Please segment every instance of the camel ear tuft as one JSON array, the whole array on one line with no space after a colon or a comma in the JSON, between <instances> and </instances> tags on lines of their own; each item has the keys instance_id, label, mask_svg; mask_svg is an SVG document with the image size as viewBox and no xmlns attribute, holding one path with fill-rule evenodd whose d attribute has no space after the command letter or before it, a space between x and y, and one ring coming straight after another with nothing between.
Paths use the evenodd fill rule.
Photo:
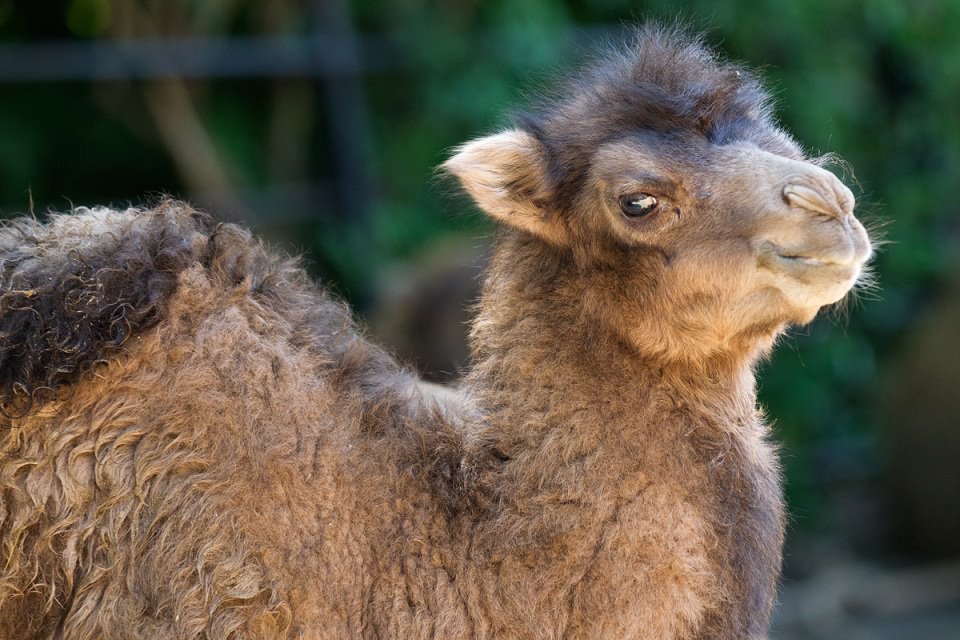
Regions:
<instances>
[{"instance_id":1,"label":"camel ear tuft","mask_svg":"<svg viewBox=\"0 0 960 640\"><path fill-rule=\"evenodd\" d=\"M547 182L543 150L539 142L527 132L512 129L466 143L457 149L453 156L443 164L443 169L458 178L463 187L481 209L496 220L536 235L555 244L563 244L565 236L564 228L560 219L553 215L548 205L550 192Z\"/></svg>"}]
</instances>

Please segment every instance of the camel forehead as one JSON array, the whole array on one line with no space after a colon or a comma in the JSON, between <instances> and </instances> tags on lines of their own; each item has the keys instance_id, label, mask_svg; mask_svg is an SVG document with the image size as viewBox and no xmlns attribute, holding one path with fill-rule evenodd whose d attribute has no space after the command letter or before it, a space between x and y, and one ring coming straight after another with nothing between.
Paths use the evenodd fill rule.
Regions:
<instances>
[{"instance_id":1,"label":"camel forehead","mask_svg":"<svg viewBox=\"0 0 960 640\"><path fill-rule=\"evenodd\" d=\"M662 191L687 192L692 196L699 192L713 192L712 185L719 181L729 190L735 185L750 189L752 176L770 171L770 167L758 165L745 172L754 162L760 150L792 160L806 161L803 153L788 137L775 135L758 141L752 140L718 144L699 138L661 134L653 132L638 132L602 143L586 160L590 176L595 180L609 185L634 181L648 185L665 187Z\"/></svg>"},{"instance_id":2,"label":"camel forehead","mask_svg":"<svg viewBox=\"0 0 960 640\"><path fill-rule=\"evenodd\" d=\"M695 140L688 140L678 137L665 138L658 135L640 133L603 143L590 157L590 173L601 180L611 182L634 179L647 182L669 183L672 188L682 187L689 184L716 162L715 153L711 145Z\"/></svg>"}]
</instances>

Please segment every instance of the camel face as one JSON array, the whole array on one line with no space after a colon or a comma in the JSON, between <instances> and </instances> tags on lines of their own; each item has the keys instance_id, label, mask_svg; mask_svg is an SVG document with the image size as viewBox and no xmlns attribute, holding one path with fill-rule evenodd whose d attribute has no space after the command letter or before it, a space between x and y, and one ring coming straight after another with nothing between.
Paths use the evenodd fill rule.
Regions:
<instances>
[{"instance_id":1,"label":"camel face","mask_svg":"<svg viewBox=\"0 0 960 640\"><path fill-rule=\"evenodd\" d=\"M786 324L810 322L822 307L839 301L856 283L872 250L866 230L853 214L854 197L838 178L808 159L792 140L763 129L753 135L715 139L691 132L633 131L596 147L587 157L576 189L557 189L542 144L524 131L511 130L467 143L444 166L458 177L480 207L496 219L547 243L576 263L582 278L584 312L623 334L643 352L653 349L673 360L703 359L725 351L752 352L768 348Z\"/></svg>"},{"instance_id":2,"label":"camel face","mask_svg":"<svg viewBox=\"0 0 960 640\"><path fill-rule=\"evenodd\" d=\"M614 259L627 264L622 277L637 280L637 297L647 299L638 289L652 285L672 300L673 333L688 331L687 345L722 344L745 334L763 333L767 327L811 321L821 307L839 301L855 285L872 251L867 232L854 215L854 195L836 176L788 149L768 151L749 141L717 145L705 140L678 141L652 134L633 136L602 146L592 158L589 184L578 207L580 220L592 219L590 233L603 235L605 229L611 230L614 244L632 248ZM649 341L650 313L640 312L645 334L641 340Z\"/></svg>"}]
</instances>

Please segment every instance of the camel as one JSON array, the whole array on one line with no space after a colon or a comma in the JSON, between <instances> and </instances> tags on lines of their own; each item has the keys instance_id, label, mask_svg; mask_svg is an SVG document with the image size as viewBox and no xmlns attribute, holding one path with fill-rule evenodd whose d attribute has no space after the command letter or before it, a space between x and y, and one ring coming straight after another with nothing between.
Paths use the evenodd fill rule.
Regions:
<instances>
[{"instance_id":1,"label":"camel","mask_svg":"<svg viewBox=\"0 0 960 640\"><path fill-rule=\"evenodd\" d=\"M765 637L780 567L785 516L777 460L755 392L754 367L788 325L807 323L854 287L873 251L848 188L774 123L767 94L748 70L719 59L696 37L679 30L646 25L623 48L607 54L505 128L462 145L443 166L499 228L471 338L472 364L457 387L429 386L367 338L347 308L309 280L301 266L252 238L251 233L173 200L125 210L96 207L9 222L0 233L0 637L11 640L448 638L452 639L752 639Z\"/></svg>"}]
</instances>

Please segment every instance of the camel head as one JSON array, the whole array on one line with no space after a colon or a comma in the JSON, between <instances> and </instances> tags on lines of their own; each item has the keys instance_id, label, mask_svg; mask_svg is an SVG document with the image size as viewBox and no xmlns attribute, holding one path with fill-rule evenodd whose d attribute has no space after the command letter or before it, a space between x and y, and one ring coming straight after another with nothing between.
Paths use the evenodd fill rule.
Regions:
<instances>
[{"instance_id":1,"label":"camel head","mask_svg":"<svg viewBox=\"0 0 960 640\"><path fill-rule=\"evenodd\" d=\"M725 353L758 353L788 324L810 322L822 307L839 301L856 284L872 251L867 232L854 215L854 195L837 177L810 158L772 120L767 95L748 71L719 61L694 38L652 27L642 29L628 50L615 53L569 83L564 92L521 119L516 127L465 144L446 164L483 211L524 237L529 250L565 256L581 287L577 294L586 316L617 331L647 353L680 359L703 358Z\"/></svg>"}]
</instances>

